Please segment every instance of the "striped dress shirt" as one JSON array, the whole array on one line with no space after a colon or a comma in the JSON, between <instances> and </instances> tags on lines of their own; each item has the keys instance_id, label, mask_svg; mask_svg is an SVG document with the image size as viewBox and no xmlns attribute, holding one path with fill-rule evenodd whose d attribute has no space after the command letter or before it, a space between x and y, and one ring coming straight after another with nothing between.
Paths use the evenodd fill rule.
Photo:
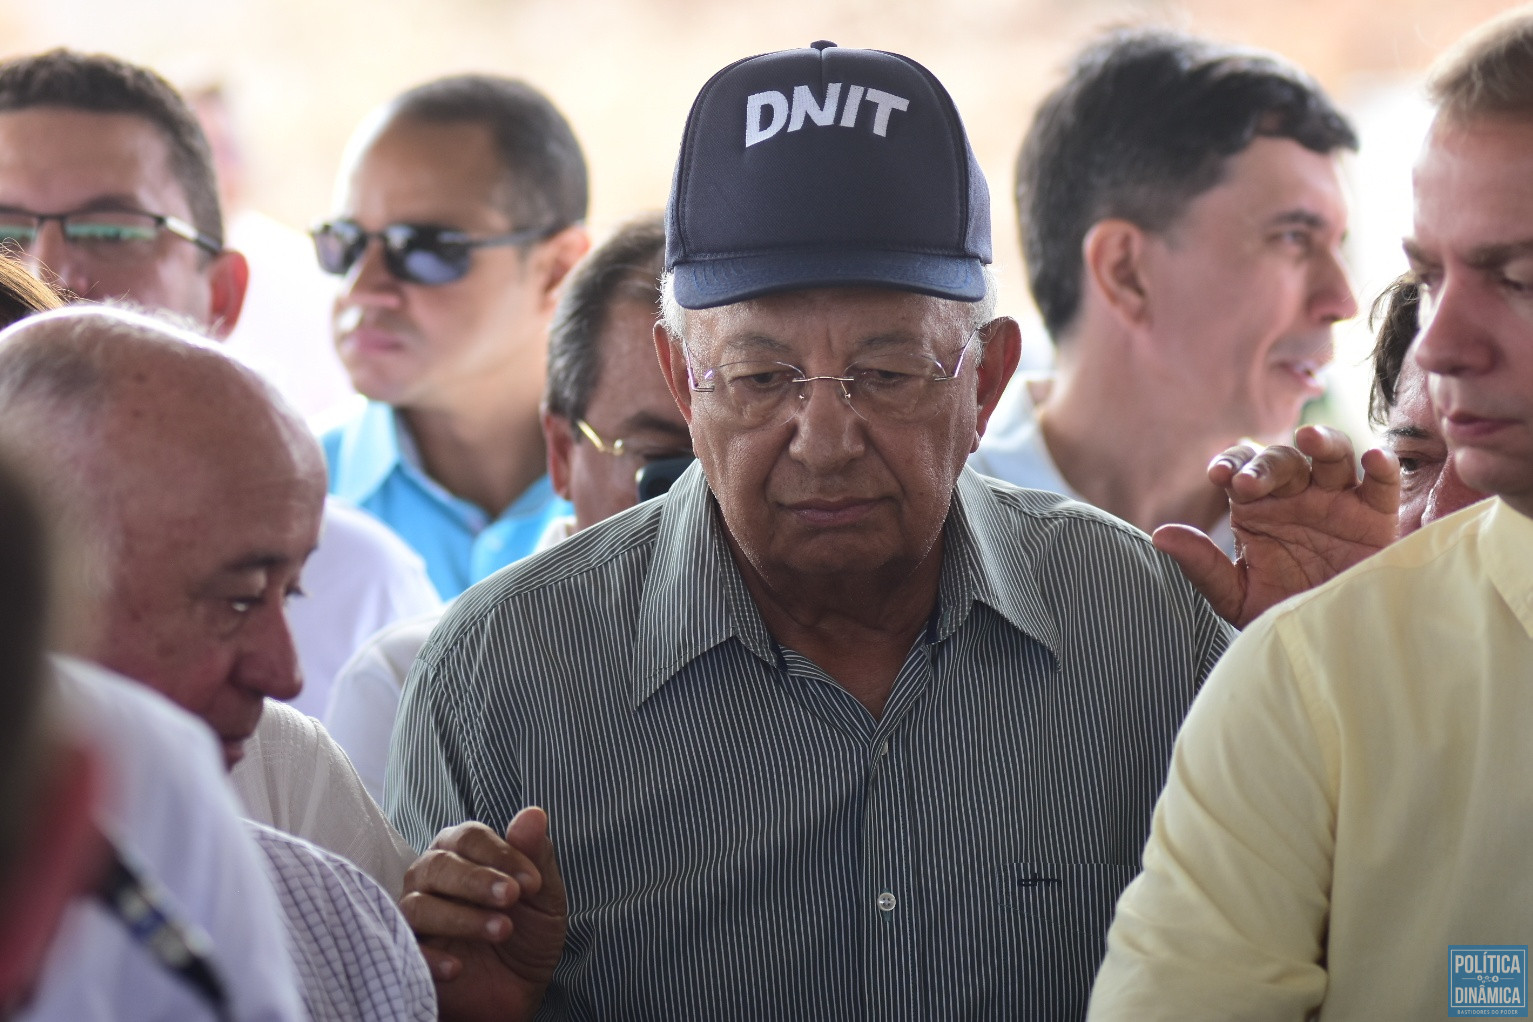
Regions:
<instances>
[{"instance_id":1,"label":"striped dress shirt","mask_svg":"<svg viewBox=\"0 0 1533 1022\"><path fill-rule=\"evenodd\" d=\"M1135 872L1179 720L1232 633L1142 533L1092 508L1056 495L1019 489L963 470L945 528L938 602L877 719L812 662L773 641L730 555L707 483L695 465L664 500L648 502L492 577L461 596L428 642L408 681L390 758L385 804L406 839L423 849L440 828L474 818L500 830L523 805L545 806L570 901L569 937L539 1017L554 1019L1070 1019L1082 1016L1116 898Z\"/></svg>"}]
</instances>

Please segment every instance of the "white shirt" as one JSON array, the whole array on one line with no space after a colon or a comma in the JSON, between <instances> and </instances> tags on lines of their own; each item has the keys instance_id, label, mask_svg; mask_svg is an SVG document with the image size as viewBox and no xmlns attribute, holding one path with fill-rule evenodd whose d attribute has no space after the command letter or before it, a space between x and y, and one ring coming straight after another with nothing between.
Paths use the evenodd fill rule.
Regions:
<instances>
[{"instance_id":1,"label":"white shirt","mask_svg":"<svg viewBox=\"0 0 1533 1022\"><path fill-rule=\"evenodd\" d=\"M420 557L382 522L337 498L327 499L319 544L303 569L301 583L305 595L289 601L288 619L300 661L305 686L290 704L309 716L320 716L327 704L331 685L337 672L368 637L396 620L438 610L443 605Z\"/></svg>"},{"instance_id":2,"label":"white shirt","mask_svg":"<svg viewBox=\"0 0 1533 1022\"><path fill-rule=\"evenodd\" d=\"M440 611L396 623L378 632L363 645L341 671L336 680L324 719L331 736L345 751L371 796L381 804L391 735L406 678L417 655L444 612Z\"/></svg>"},{"instance_id":3,"label":"white shirt","mask_svg":"<svg viewBox=\"0 0 1533 1022\"><path fill-rule=\"evenodd\" d=\"M119 847L134 857L164 890L165 900L184 920L202 928L212 941L214 962L230 996L233 1017L244 1022L293 1022L305 1018L274 892L225 782L222 756L208 727L149 689L79 660L54 658L66 720L86 734L105 758L107 789L97 822ZM95 904L82 899L70 908L52 948L37 998L21 1019L78 1022L162 1022L213 1019L211 1011L180 979L159 966L119 923Z\"/></svg>"},{"instance_id":4,"label":"white shirt","mask_svg":"<svg viewBox=\"0 0 1533 1022\"><path fill-rule=\"evenodd\" d=\"M312 842L351 861L379 883L395 900L401 895L404 873L415 857L414 851L392 828L362 784L343 751L316 720L268 698L255 734L245 743L244 756L229 775L236 794L251 819Z\"/></svg>"},{"instance_id":5,"label":"white shirt","mask_svg":"<svg viewBox=\"0 0 1533 1022\"><path fill-rule=\"evenodd\" d=\"M1048 376L1026 376L1018 375L1007 390L989 425L977 451L970 456L968 463L975 471L1022 487L1059 493L1077 500L1084 500L1063 478L1046 444L1037 415L1037 404L1047 393L1052 381ZM1209 535L1212 540L1231 556L1235 555L1235 539L1227 514Z\"/></svg>"},{"instance_id":6,"label":"white shirt","mask_svg":"<svg viewBox=\"0 0 1533 1022\"><path fill-rule=\"evenodd\" d=\"M280 901L309 1016L315 1022L435 1022L438 1005L433 981L414 936L396 904L378 884L346 860L298 838L247 820L249 830L263 854Z\"/></svg>"}]
</instances>

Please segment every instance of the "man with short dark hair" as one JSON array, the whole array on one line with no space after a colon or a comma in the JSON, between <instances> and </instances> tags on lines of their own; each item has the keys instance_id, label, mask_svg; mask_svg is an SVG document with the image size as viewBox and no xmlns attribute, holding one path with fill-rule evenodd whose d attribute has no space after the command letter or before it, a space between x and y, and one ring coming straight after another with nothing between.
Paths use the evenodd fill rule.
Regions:
<instances>
[{"instance_id":1,"label":"man with short dark hair","mask_svg":"<svg viewBox=\"0 0 1533 1022\"><path fill-rule=\"evenodd\" d=\"M324 436L332 492L346 497L387 523L420 553L440 594L447 599L533 549L551 520L569 511L548 480L538 406L542 394L548 325L561 281L590 245L584 226L588 191L583 155L566 121L545 97L524 83L483 74L444 78L411 89L365 120L348 149L338 183L335 217L313 231L321 267L344 278L334 314L335 345L356 389L370 400L359 416Z\"/></svg>"},{"instance_id":2,"label":"man with short dark hair","mask_svg":"<svg viewBox=\"0 0 1533 1022\"><path fill-rule=\"evenodd\" d=\"M0 62L0 241L23 253L30 267L83 300L121 299L183 316L221 340L237 322L249 281L245 256L224 246L223 223L208 144L186 102L157 73L112 57L57 50ZM322 710L332 677L363 639L391 621L433 609L437 603L417 557L373 519L337 501L327 502L321 545L305 570L305 595L290 608L308 692L297 692L298 707L313 716Z\"/></svg>"},{"instance_id":3,"label":"man with short dark hair","mask_svg":"<svg viewBox=\"0 0 1533 1022\"><path fill-rule=\"evenodd\" d=\"M686 125L667 218L666 276L656 350L698 456L667 496L593 526L463 594L431 637L407 684L391 751L386 801L396 822L427 853L412 869L402 905L435 962L445 1017L931 1018L945 1015L1064 1019L1079 1016L1112 902L1135 866L1134 848L1183 708L1230 633L1144 536L1086 505L988 480L964 468L1020 355L1018 324L994 313L987 189L950 96L930 72L905 56L822 43L735 62L704 85Z\"/></svg>"},{"instance_id":4,"label":"man with short dark hair","mask_svg":"<svg viewBox=\"0 0 1533 1022\"><path fill-rule=\"evenodd\" d=\"M1180 734L1144 856L1144 870L1121 898L1091 1005L1092 1019L1394 1019L1526 1012L1529 920L1533 918L1533 880L1524 864L1533 833L1533 745L1526 739L1533 720L1533 322L1524 280L1533 240L1533 9L1524 7L1473 33L1434 70L1429 92L1438 108L1415 172L1416 223L1405 249L1422 292L1420 333L1410 355L1423 370L1434 413L1462 483L1495 495L1397 541L1330 583L1283 604L1244 631L1202 689Z\"/></svg>"},{"instance_id":5,"label":"man with short dark hair","mask_svg":"<svg viewBox=\"0 0 1533 1022\"><path fill-rule=\"evenodd\" d=\"M557 493L573 505L574 515L555 519L538 542L540 551L663 490L692 459L690 435L656 361L653 340L665 239L661 219L655 214L626 223L581 261L565 284L550 332L548 380L543 415L550 478ZM407 673L441 615L429 615L393 624L371 637L339 674L324 720L374 797L381 801L390 739Z\"/></svg>"},{"instance_id":6,"label":"man with short dark hair","mask_svg":"<svg viewBox=\"0 0 1533 1022\"><path fill-rule=\"evenodd\" d=\"M1273 55L1227 48L1165 29L1118 30L1094 42L1077 57L1066 80L1040 106L1017 159L1018 216L1032 293L1056 348L1056 368L1050 377L1018 380L972 463L976 470L1017 484L1075 495L1149 532L1168 523L1187 523L1233 549L1224 494L1207 482L1207 464L1240 438L1286 441L1306 401L1322 393L1317 374L1332 356L1331 325L1357 311L1339 252L1348 219L1334 156L1357 145L1353 129L1311 79Z\"/></svg>"},{"instance_id":7,"label":"man with short dark hair","mask_svg":"<svg viewBox=\"0 0 1533 1022\"><path fill-rule=\"evenodd\" d=\"M1379 319L1377 340L1373 354L1373 380L1369 405L1369 420L1383 432L1383 441L1399 462L1401 482L1398 533L1401 537L1488 496L1464 483L1438 427L1427 385L1427 375L1409 353L1418 331L1419 284L1408 276L1393 283L1375 305L1375 316Z\"/></svg>"},{"instance_id":8,"label":"man with short dark hair","mask_svg":"<svg viewBox=\"0 0 1533 1022\"><path fill-rule=\"evenodd\" d=\"M553 486L575 509L568 533L593 525L635 504L639 473L678 473L693 459L688 427L659 372L651 340L658 308L665 239L663 222L658 214L626 223L575 269L566 285L550 333L548 378L543 407L543 425Z\"/></svg>"}]
</instances>

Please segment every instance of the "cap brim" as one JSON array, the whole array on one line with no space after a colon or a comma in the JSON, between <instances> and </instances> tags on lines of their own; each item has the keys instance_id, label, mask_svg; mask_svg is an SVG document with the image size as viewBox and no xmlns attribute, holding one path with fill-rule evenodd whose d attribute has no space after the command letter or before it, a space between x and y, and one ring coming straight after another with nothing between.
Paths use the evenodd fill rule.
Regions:
<instances>
[{"instance_id":1,"label":"cap brim","mask_svg":"<svg viewBox=\"0 0 1533 1022\"><path fill-rule=\"evenodd\" d=\"M678 304L687 309L707 309L786 291L823 287L882 287L972 303L983 298L985 287L981 260L972 257L884 251L836 251L832 252L778 252L677 263L672 272Z\"/></svg>"}]
</instances>

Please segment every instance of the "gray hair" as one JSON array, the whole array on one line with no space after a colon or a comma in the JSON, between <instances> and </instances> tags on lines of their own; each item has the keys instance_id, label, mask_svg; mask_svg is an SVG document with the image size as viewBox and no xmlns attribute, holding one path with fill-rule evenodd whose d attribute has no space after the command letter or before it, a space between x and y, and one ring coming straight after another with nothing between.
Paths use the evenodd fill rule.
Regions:
<instances>
[{"instance_id":1,"label":"gray hair","mask_svg":"<svg viewBox=\"0 0 1533 1022\"><path fill-rule=\"evenodd\" d=\"M998 302L998 293L997 281L992 267L987 264L982 266L984 285L984 296L976 302L966 302L952 301L953 305L960 307L967 318L967 325L971 331L978 330L995 319ZM674 341L685 344L686 336L686 311L676 299L673 273L667 270L661 278L660 289L661 324Z\"/></svg>"}]
</instances>

